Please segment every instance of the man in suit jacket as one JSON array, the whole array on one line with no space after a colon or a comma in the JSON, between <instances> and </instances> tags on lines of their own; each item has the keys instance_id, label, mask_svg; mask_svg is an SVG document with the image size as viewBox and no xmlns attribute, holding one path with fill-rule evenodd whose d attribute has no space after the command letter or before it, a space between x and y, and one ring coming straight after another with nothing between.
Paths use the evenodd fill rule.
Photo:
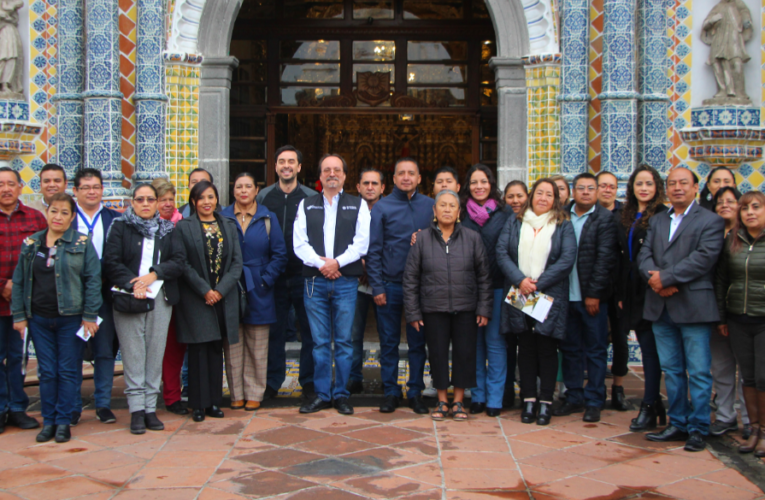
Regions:
<instances>
[{"instance_id":1,"label":"man in suit jacket","mask_svg":"<svg viewBox=\"0 0 765 500\"><path fill-rule=\"evenodd\" d=\"M711 358L709 342L713 324L719 320L719 316L713 286L714 268L724 243L724 220L695 202L698 189L698 177L687 168L675 168L667 177L667 192L673 207L667 212L651 217L647 234L638 258L640 272L648 282L643 318L653 322L653 328L670 404L669 413L671 424L661 432L647 434L647 439L653 441L686 441L685 451L701 451L706 447L702 437L709 434L710 418L710 400L713 380L710 372ZM686 397L690 386L691 401Z\"/></svg>"},{"instance_id":2,"label":"man in suit jacket","mask_svg":"<svg viewBox=\"0 0 765 500\"><path fill-rule=\"evenodd\" d=\"M91 341L94 358L94 380L95 390L94 397L97 417L103 423L113 423L117 420L110 408L115 362L115 347L116 331L114 326L110 286L105 282L103 288L104 301L98 315L103 320L97 333ZM92 234L92 241L98 256L101 260L105 240L112 221L122 215L117 211L104 207L102 203L103 191L103 182L100 170L85 168L76 173L73 181L77 207L77 230L84 234ZM71 423L74 427L79 422L82 408L81 391L76 401ZM82 371L79 370L79 386L82 387Z\"/></svg>"}]
</instances>

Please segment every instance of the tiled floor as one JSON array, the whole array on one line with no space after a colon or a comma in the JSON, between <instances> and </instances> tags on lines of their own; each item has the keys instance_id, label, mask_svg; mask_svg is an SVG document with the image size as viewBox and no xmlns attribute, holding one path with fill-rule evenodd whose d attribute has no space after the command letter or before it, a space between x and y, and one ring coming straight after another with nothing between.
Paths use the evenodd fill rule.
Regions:
<instances>
[{"instance_id":1,"label":"tiled floor","mask_svg":"<svg viewBox=\"0 0 765 500\"><path fill-rule=\"evenodd\" d=\"M300 415L295 407L248 412L227 410L223 420L208 419L201 424L160 411L167 430L134 437L127 429L128 410L117 410L118 422L108 426L95 421L92 409L85 412L81 423L73 429L73 440L65 445L34 443L35 432L9 428L0 438L0 500L19 498L49 500L81 497L91 499L223 499L264 498L304 500L345 500L365 498L440 499L579 499L664 498L726 500L763 498L763 491L707 451L691 455L674 446L651 443L626 429L635 412L604 411L601 423L583 423L580 415L553 419L549 427L520 424L519 411L505 412L499 419L481 415L466 422L434 422L427 416L417 416L407 409L384 415L371 408L359 408L353 417L344 417L331 410L308 416Z\"/></svg>"}]
</instances>

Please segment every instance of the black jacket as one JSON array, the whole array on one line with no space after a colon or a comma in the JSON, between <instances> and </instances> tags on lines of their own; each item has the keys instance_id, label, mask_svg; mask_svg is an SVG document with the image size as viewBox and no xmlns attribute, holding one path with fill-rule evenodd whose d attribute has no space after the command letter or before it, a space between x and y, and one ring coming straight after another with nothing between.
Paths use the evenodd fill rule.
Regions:
<instances>
[{"instance_id":1,"label":"black jacket","mask_svg":"<svg viewBox=\"0 0 765 500\"><path fill-rule=\"evenodd\" d=\"M588 216L583 226L579 240L576 264L582 299L589 298L596 298L606 302L612 295L616 280L614 275L617 270L618 260L618 229L613 213L596 203L594 212Z\"/></svg>"},{"instance_id":2,"label":"black jacket","mask_svg":"<svg viewBox=\"0 0 765 500\"><path fill-rule=\"evenodd\" d=\"M303 267L303 261L295 255L293 245L293 228L300 202L305 198L318 193L302 184L298 184L292 192L287 194L282 191L278 181L272 185L261 190L256 199L257 203L262 204L275 214L282 230L287 249L288 261L284 275L288 277L298 276L302 275Z\"/></svg>"},{"instance_id":3,"label":"black jacket","mask_svg":"<svg viewBox=\"0 0 765 500\"><path fill-rule=\"evenodd\" d=\"M495 211L490 214L490 219L481 227L470 218L465 209L462 213L462 223L463 227L474 230L480 234L486 249L489 266L490 275L492 279L492 289L501 289L504 285L504 278L500 269L497 263L496 248L499 237L508 219L515 219L515 214L508 205L503 208Z\"/></svg>"},{"instance_id":4,"label":"black jacket","mask_svg":"<svg viewBox=\"0 0 765 500\"><path fill-rule=\"evenodd\" d=\"M431 227L420 232L414 245L409 252L403 276L403 289L406 320L410 323L423 319L423 313L437 313L474 312L478 315L490 318L493 306L493 295L486 251L478 233L456 224L447 246L434 221Z\"/></svg>"},{"instance_id":5,"label":"black jacket","mask_svg":"<svg viewBox=\"0 0 765 500\"><path fill-rule=\"evenodd\" d=\"M102 271L111 285L127 290L132 290L133 286L130 281L138 276L141 262L144 238L136 229L122 221L118 219L113 222L104 246L102 258ZM184 263L179 254L173 247L173 236L172 232L159 239L155 239L152 271L156 273L159 280L165 280L163 285L165 299L169 305L176 305L180 299L177 280L183 273ZM156 264L159 256L160 263Z\"/></svg>"}]
</instances>

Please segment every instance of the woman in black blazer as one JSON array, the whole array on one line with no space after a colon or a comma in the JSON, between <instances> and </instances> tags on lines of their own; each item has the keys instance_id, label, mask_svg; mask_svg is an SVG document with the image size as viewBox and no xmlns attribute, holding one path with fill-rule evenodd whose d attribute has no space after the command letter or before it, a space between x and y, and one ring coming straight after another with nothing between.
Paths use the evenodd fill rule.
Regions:
<instances>
[{"instance_id":1,"label":"woman in black blazer","mask_svg":"<svg viewBox=\"0 0 765 500\"><path fill-rule=\"evenodd\" d=\"M238 282L242 274L243 263L236 225L234 221L215 212L218 202L218 192L214 185L207 181L201 181L192 188L189 201L195 208L195 213L177 223L174 242L185 263L183 279L185 286L180 287L180 301L176 308L177 316L177 341L188 344L189 380L189 405L193 410L193 420L199 422L205 420L205 415L216 418L224 417L220 408L222 393L223 341L226 337L230 345L237 343L240 314L240 293Z\"/></svg>"}]
</instances>

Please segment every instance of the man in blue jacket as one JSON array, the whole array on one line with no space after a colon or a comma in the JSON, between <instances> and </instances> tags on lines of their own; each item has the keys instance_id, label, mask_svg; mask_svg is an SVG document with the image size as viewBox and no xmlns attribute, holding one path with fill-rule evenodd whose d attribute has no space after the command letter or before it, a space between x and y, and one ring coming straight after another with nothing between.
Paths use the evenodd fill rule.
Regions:
<instances>
[{"instance_id":1,"label":"man in blue jacket","mask_svg":"<svg viewBox=\"0 0 765 500\"><path fill-rule=\"evenodd\" d=\"M366 264L369 284L372 288L378 316L381 351L380 356L382 378L385 397L380 407L381 413L395 412L403 393L398 383L399 344L401 339L401 322L403 303L402 276L411 244L412 234L429 227L433 216L434 201L416 190L421 181L418 165L414 158L399 158L394 168L394 188L391 194L378 202L371 211L370 242ZM424 388L423 374L426 357L424 334L407 325L407 336L410 374L407 396L410 408L421 415L429 412L421 394Z\"/></svg>"}]
</instances>

